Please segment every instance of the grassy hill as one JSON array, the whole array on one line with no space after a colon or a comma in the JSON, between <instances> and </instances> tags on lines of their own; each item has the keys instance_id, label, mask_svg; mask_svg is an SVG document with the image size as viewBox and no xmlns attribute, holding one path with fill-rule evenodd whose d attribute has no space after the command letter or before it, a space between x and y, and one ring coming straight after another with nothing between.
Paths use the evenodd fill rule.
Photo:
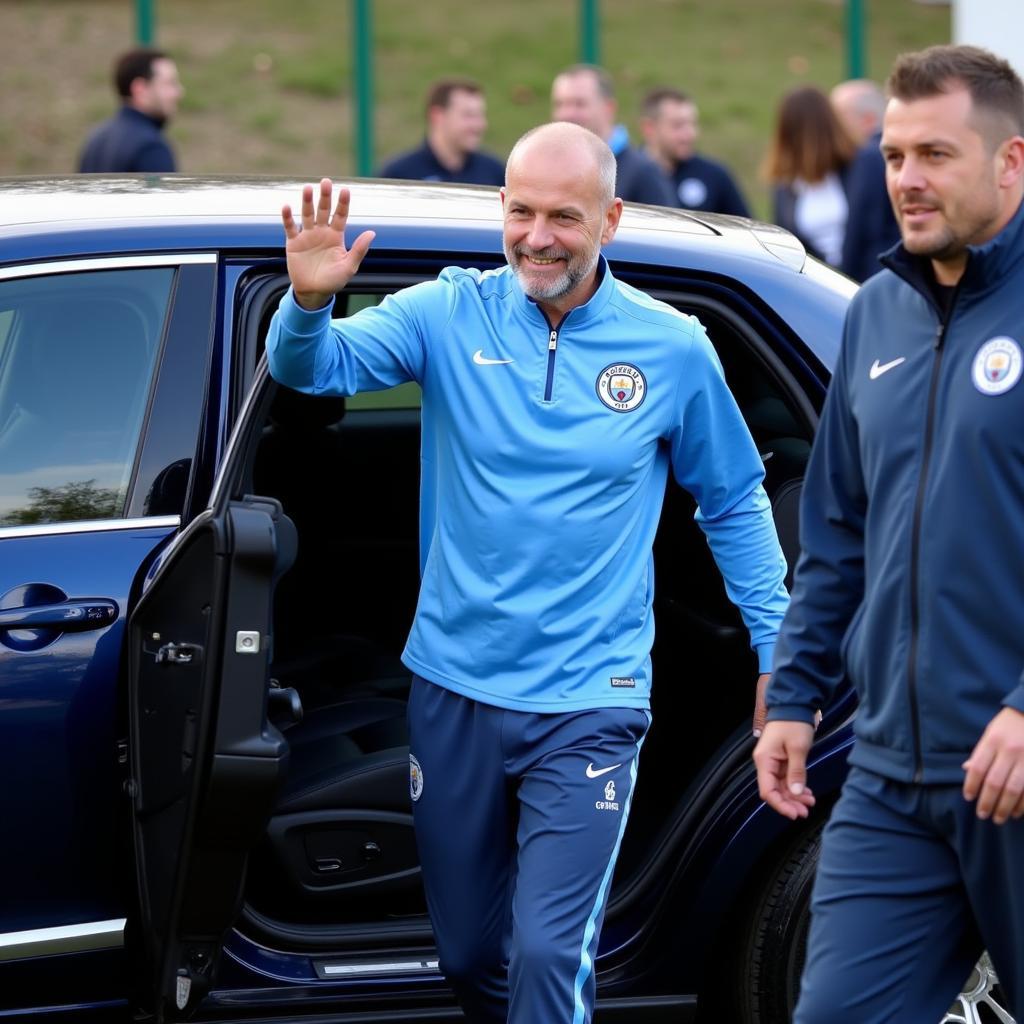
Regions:
<instances>
[{"instance_id":1,"label":"grassy hill","mask_svg":"<svg viewBox=\"0 0 1024 1024\"><path fill-rule=\"evenodd\" d=\"M169 132L183 172L285 173L309 178L352 174L351 0L155 0L157 42L176 56L188 94ZM767 192L757 175L779 96L791 86L809 81L827 89L845 75L845 0L601 0L601 57L619 84L621 117L635 133L638 100L648 88L665 83L682 87L698 98L703 124L702 149L732 165L757 211L766 214ZM517 0L510 2L374 0L376 159L415 143L422 134L422 99L426 82L445 73L476 76L487 87L490 119L489 148L503 154L522 131L549 118L548 93L552 74L579 56L579 0ZM75 169L76 155L88 126L108 115L115 104L108 78L112 56L134 42L134 0L0 0L0 60L5 84L0 93L0 174L60 173ZM904 0L867 0L867 74L882 80L896 53L950 40L949 7Z\"/></svg>"}]
</instances>

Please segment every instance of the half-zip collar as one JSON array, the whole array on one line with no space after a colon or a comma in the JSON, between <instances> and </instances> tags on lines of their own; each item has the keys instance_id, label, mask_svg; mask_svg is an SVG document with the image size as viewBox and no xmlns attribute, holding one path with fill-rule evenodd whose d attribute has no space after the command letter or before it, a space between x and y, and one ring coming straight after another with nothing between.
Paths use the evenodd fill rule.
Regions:
<instances>
[{"instance_id":1,"label":"half-zip collar","mask_svg":"<svg viewBox=\"0 0 1024 1024\"><path fill-rule=\"evenodd\" d=\"M597 268L598 286L595 292L587 302L570 310L564 314L558 324L550 324L548 319L535 300L525 294L515 273L511 272L513 287L512 293L517 307L526 318L547 332L554 328L558 331L570 316L573 328L586 325L600 316L615 291L615 282L608 270L607 262L604 256L600 253Z\"/></svg>"},{"instance_id":2,"label":"half-zip collar","mask_svg":"<svg viewBox=\"0 0 1024 1024\"><path fill-rule=\"evenodd\" d=\"M999 287L1007 276L1011 274L1020 262L1024 253L1024 201L1009 222L994 238L981 245L967 247L968 258L966 267L958 285L956 300L957 305L967 304ZM930 284L933 274L929 258L908 253L901 241L880 256L880 262L920 292L935 307L935 303Z\"/></svg>"}]
</instances>

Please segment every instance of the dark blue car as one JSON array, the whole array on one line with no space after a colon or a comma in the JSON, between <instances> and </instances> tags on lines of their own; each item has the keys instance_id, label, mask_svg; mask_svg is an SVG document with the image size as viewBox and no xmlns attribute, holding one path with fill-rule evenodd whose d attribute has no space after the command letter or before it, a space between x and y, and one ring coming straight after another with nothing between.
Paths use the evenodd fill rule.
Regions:
<instances>
[{"instance_id":1,"label":"dark blue car","mask_svg":"<svg viewBox=\"0 0 1024 1024\"><path fill-rule=\"evenodd\" d=\"M309 398L276 386L261 357L268 322L287 284L279 210L302 186L281 181L89 178L0 181L0 879L0 1016L49 1020L444 1021L461 1019L437 968L411 827L404 711L409 675L399 660L418 588L419 395L413 386L355 399ZM658 538L654 715L598 959L598 1021L788 1021L798 980L819 831L844 775L853 700L848 693L826 710L809 775L820 802L810 821L795 827L761 805L750 760L753 656L693 517L693 500L670 483ZM607 255L618 277L702 318L760 450L781 538L793 562L800 483L853 285L816 262L784 231L735 219L631 207ZM453 264L487 267L502 263L500 207L493 189L353 182L352 231L373 227L378 236L361 272L335 308L342 316ZM982 964L971 1007L992 995Z\"/></svg>"}]
</instances>

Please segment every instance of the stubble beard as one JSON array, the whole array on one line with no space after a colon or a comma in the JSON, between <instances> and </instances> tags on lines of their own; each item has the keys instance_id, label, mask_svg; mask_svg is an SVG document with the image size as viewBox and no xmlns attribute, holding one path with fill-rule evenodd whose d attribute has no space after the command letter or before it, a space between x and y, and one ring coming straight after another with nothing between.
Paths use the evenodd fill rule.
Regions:
<instances>
[{"instance_id":1,"label":"stubble beard","mask_svg":"<svg viewBox=\"0 0 1024 1024\"><path fill-rule=\"evenodd\" d=\"M564 250L549 250L535 251L523 246L510 247L506 242L504 249L506 260L516 276L525 294L536 301L548 301L557 300L572 292L594 272L599 258L599 247L590 252L572 254ZM554 280L544 282L532 280L526 256L546 259L553 258L562 258L566 260L565 270Z\"/></svg>"}]
</instances>

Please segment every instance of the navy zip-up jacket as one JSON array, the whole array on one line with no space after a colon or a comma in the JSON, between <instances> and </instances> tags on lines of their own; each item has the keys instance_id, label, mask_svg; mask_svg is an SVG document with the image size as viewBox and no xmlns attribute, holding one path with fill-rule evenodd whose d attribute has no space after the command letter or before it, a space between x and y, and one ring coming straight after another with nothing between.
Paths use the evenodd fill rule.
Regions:
<instances>
[{"instance_id":1,"label":"navy zip-up jacket","mask_svg":"<svg viewBox=\"0 0 1024 1024\"><path fill-rule=\"evenodd\" d=\"M107 173L116 172L163 173L176 171L174 155L162 132L162 123L129 106L125 105L112 117L93 130L82 152L79 167L80 173Z\"/></svg>"},{"instance_id":2,"label":"navy zip-up jacket","mask_svg":"<svg viewBox=\"0 0 1024 1024\"><path fill-rule=\"evenodd\" d=\"M887 270L869 279L850 305L838 364L808 468L801 504L802 555L796 570L792 600L776 649L768 718L810 722L845 676L860 698L851 763L902 782L962 783L962 763L1003 704L1024 712L1024 388L1021 380L1024 325L1024 206L998 236L985 245L970 248L966 269L944 316L932 295L930 266L898 246L882 257Z\"/></svg>"}]
</instances>

